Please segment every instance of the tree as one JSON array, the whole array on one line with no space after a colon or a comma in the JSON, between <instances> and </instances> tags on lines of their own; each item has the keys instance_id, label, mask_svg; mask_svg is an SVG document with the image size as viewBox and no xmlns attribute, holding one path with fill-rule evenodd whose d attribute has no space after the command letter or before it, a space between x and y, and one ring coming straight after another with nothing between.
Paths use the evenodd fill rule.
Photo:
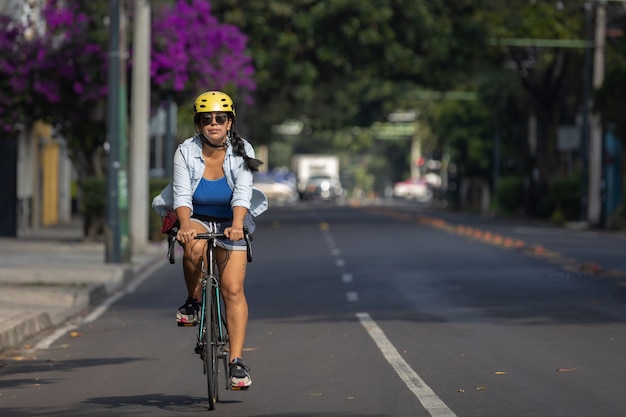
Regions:
<instances>
[{"instance_id":1,"label":"tree","mask_svg":"<svg viewBox=\"0 0 626 417\"><path fill-rule=\"evenodd\" d=\"M257 74L256 108L248 111L248 128L262 141L269 141L271 125L306 115L312 129L336 129L351 125L366 126L385 117L384 105L401 99L408 83L414 88L446 88L461 82L464 74L470 74L476 49L466 45L482 38L481 29L471 17L479 5L467 0L448 2L441 0L397 0L382 2L357 2L346 0L272 0L263 2L242 0L213 0L213 10L221 20L236 25L249 36L249 44Z\"/></svg>"},{"instance_id":2,"label":"tree","mask_svg":"<svg viewBox=\"0 0 626 417\"><path fill-rule=\"evenodd\" d=\"M170 95L176 96L181 103L207 90L228 90L233 94L239 94L245 102L251 103L251 94L256 88L251 57L247 53L247 38L235 26L221 23L211 13L211 3L201 0L178 0L172 5L165 5L158 10L152 25L151 78L156 100L163 99Z\"/></svg>"},{"instance_id":3,"label":"tree","mask_svg":"<svg viewBox=\"0 0 626 417\"><path fill-rule=\"evenodd\" d=\"M98 2L90 2L82 6L71 2L66 6L57 1L49 1L42 13L42 19L46 22L45 33L31 32L29 36L25 36L25 29L16 22L6 18L0 36L0 48L4 61L0 68L1 78L7 82L7 88L3 88L0 97L0 115L5 131L15 131L27 128L36 120L43 119L56 125L67 138L71 155L80 173L84 174L94 167L92 158L86 158L102 143L95 138L94 132L103 132L102 125L98 123L98 110L106 92L106 77L102 63L106 59L106 54L100 43L93 37L94 21L88 17Z\"/></svg>"},{"instance_id":4,"label":"tree","mask_svg":"<svg viewBox=\"0 0 626 417\"><path fill-rule=\"evenodd\" d=\"M70 154L80 178L104 174L99 157L106 137L105 118L105 102L107 95L107 55L108 27L105 23L108 10L106 2L73 2L49 0L42 14L45 25L45 32L28 39L24 36L24 29L6 17L1 17L0 44L0 120L3 130L10 131L30 126L35 120L42 119L54 124L67 141ZM234 91L241 91L245 98L255 87L253 77L254 71L245 52L246 38L233 26L220 24L210 13L208 3L198 0L177 0L175 5L158 10L153 22L155 38L151 69L155 96L160 98L173 95L180 100L188 100L190 96L206 89L228 88Z\"/></svg>"},{"instance_id":5,"label":"tree","mask_svg":"<svg viewBox=\"0 0 626 417\"><path fill-rule=\"evenodd\" d=\"M33 52L23 35L23 29L6 16L0 16L0 28L4 28L0 33L0 74L0 111L1 131L5 134L13 133L20 128L20 123L25 117L27 107L23 96L28 87L28 74L33 70L28 67L29 62L26 57L31 56Z\"/></svg>"},{"instance_id":6,"label":"tree","mask_svg":"<svg viewBox=\"0 0 626 417\"><path fill-rule=\"evenodd\" d=\"M557 147L557 132L560 124L573 124L582 107L581 93L583 85L583 70L582 65L583 49L568 48L522 42L518 44L501 46L499 50L494 48L493 63L501 67L503 62L509 61L517 72L521 85L527 93L529 113L537 119L537 139L536 150L528 145L525 172L528 184L527 213L533 215L541 215L540 198L549 191L551 181L555 179L559 173L559 153ZM495 0L489 2L480 14L493 39L518 39L555 40L585 39L585 18L583 1L569 3L566 7L563 2L531 2L516 0L504 3Z\"/></svg>"}]
</instances>

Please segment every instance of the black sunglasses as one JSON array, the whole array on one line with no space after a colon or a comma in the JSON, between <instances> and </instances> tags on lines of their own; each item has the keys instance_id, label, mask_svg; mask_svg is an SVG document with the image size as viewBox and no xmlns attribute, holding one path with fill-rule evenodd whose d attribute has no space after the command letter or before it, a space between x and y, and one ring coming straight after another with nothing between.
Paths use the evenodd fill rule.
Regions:
<instances>
[{"instance_id":1,"label":"black sunglasses","mask_svg":"<svg viewBox=\"0 0 626 417\"><path fill-rule=\"evenodd\" d=\"M206 114L201 116L200 121L203 126L210 125L215 119L216 124L220 125L224 125L229 119L229 115L222 113L218 113L216 114Z\"/></svg>"}]
</instances>

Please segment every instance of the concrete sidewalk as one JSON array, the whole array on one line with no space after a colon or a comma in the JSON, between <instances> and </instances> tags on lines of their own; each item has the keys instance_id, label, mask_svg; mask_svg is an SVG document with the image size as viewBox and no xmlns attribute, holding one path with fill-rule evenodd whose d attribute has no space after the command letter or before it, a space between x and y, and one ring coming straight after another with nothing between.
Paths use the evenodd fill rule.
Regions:
<instances>
[{"instance_id":1,"label":"concrete sidewalk","mask_svg":"<svg viewBox=\"0 0 626 417\"><path fill-rule=\"evenodd\" d=\"M19 238L0 238L0 351L21 346L30 337L58 325L97 304L109 295L123 287L139 273L157 260L165 259L166 248L160 243L149 246L143 253L133 255L131 264L105 264L105 246L103 242L88 242L83 240L80 219L76 219L69 224L53 226L23 233Z\"/></svg>"}]
</instances>

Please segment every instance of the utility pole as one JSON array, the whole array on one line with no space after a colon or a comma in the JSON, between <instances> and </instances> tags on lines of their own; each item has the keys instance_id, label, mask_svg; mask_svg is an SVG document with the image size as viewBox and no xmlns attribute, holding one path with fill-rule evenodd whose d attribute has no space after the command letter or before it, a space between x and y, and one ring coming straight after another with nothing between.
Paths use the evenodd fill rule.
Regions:
<instances>
[{"instance_id":1,"label":"utility pole","mask_svg":"<svg viewBox=\"0 0 626 417\"><path fill-rule=\"evenodd\" d=\"M593 226L599 226L601 221L601 193L602 171L602 149L603 147L601 119L599 114L595 113L590 118L591 124L590 129L589 156L588 199L587 216L589 223ZM596 3L595 36L593 62L593 88L597 89L602 87L604 81L605 65L606 29L606 4L605 0L601 0Z\"/></svg>"},{"instance_id":2,"label":"utility pole","mask_svg":"<svg viewBox=\"0 0 626 417\"><path fill-rule=\"evenodd\" d=\"M132 103L132 127L130 149L130 158L133 168L130 177L130 204L129 208L131 245L133 253L140 253L145 250L148 243L149 235L149 135L150 79L150 41L151 35L150 0L134 0L135 14L133 33L133 40Z\"/></svg>"},{"instance_id":3,"label":"utility pole","mask_svg":"<svg viewBox=\"0 0 626 417\"><path fill-rule=\"evenodd\" d=\"M128 234L127 150L126 123L127 117L125 63L125 25L122 4L123 0L109 0L110 12L110 24L107 113L107 134L108 156L107 183L107 223L105 233L106 240L105 244L106 248L105 261L109 263L121 263L130 261Z\"/></svg>"}]
</instances>

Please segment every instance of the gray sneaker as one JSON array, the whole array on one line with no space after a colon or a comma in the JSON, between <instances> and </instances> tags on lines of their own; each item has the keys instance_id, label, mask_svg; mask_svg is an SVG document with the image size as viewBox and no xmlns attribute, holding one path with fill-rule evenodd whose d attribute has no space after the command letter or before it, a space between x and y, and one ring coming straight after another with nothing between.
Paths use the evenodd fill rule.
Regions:
<instances>
[{"instance_id":1,"label":"gray sneaker","mask_svg":"<svg viewBox=\"0 0 626 417\"><path fill-rule=\"evenodd\" d=\"M185 304L180 307L179 308L176 314L176 320L179 326L187 326L196 324L198 318L198 314L200 306L200 303L196 299L188 298L185 303Z\"/></svg>"},{"instance_id":2,"label":"gray sneaker","mask_svg":"<svg viewBox=\"0 0 626 417\"><path fill-rule=\"evenodd\" d=\"M249 373L250 368L246 366L241 358L234 358L236 359L229 364L229 374L231 385L231 390L247 390L252 383Z\"/></svg>"}]
</instances>

